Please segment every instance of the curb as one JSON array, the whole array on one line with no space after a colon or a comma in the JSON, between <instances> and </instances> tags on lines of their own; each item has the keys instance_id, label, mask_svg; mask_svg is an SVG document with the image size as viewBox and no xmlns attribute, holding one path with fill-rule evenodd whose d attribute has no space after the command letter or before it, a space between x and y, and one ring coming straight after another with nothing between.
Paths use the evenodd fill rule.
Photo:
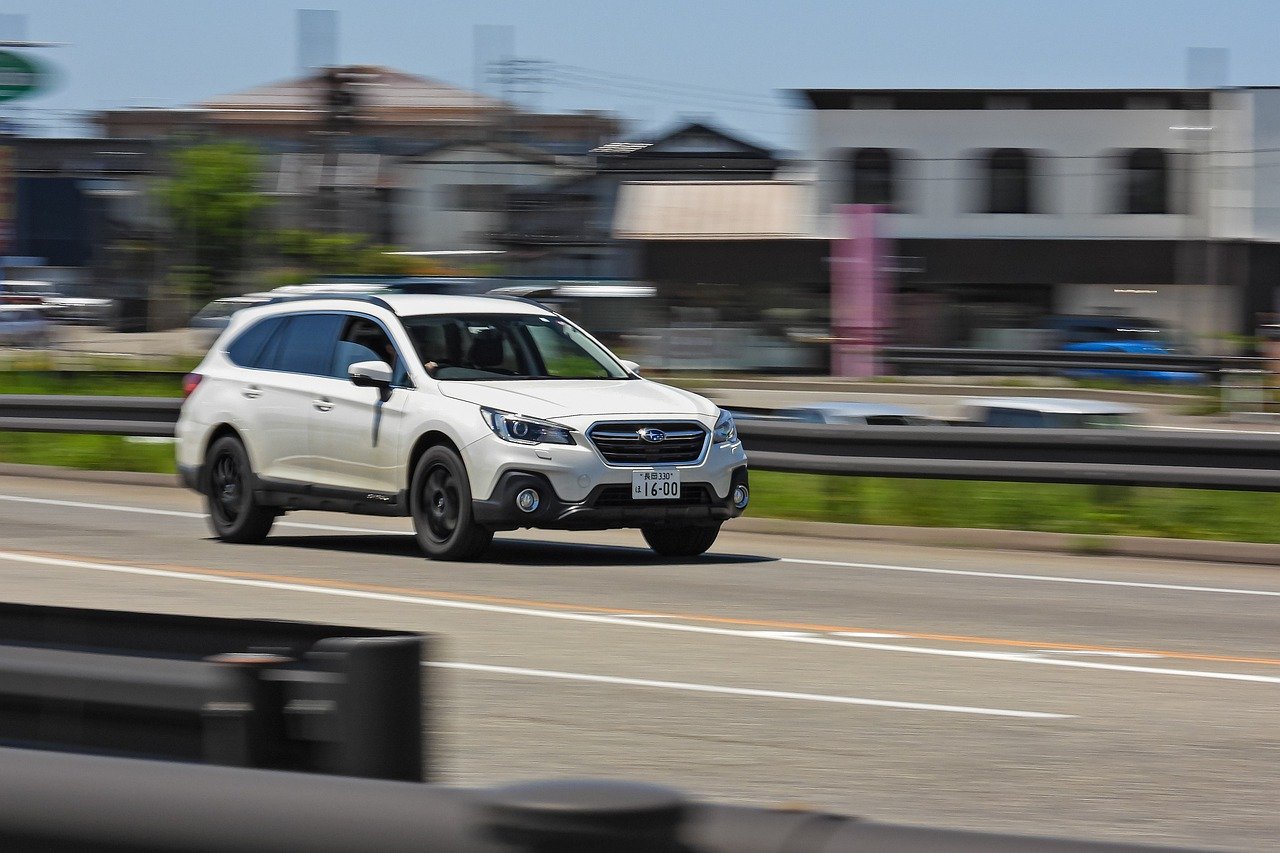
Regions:
<instances>
[{"instance_id":1,"label":"curb","mask_svg":"<svg viewBox=\"0 0 1280 853\"><path fill-rule=\"evenodd\" d=\"M911 545L1062 553L1066 554L1133 557L1263 565L1280 565L1280 544L1144 537L1098 535L974 528L946 528L850 524L770 518L741 517L728 522L726 529L732 532L765 535L786 535L825 539L880 542ZM0 462L0 476L21 477L125 485L182 488L175 474L83 470Z\"/></svg>"}]
</instances>

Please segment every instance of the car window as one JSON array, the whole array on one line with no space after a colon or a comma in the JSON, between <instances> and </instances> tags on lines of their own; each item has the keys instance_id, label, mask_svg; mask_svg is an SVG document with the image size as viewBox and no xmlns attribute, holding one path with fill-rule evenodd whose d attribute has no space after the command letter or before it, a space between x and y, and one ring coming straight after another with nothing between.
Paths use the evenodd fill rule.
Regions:
<instances>
[{"instance_id":1,"label":"car window","mask_svg":"<svg viewBox=\"0 0 1280 853\"><path fill-rule=\"evenodd\" d=\"M335 346L345 318L342 314L300 314L291 316L289 322L273 340L270 353L264 352L260 361L262 365L278 371L312 375L329 375Z\"/></svg>"},{"instance_id":2,"label":"car window","mask_svg":"<svg viewBox=\"0 0 1280 853\"><path fill-rule=\"evenodd\" d=\"M226 349L228 357L233 363L243 367L260 367L260 358L267 342L275 332L279 330L285 317L270 317L253 324L239 334Z\"/></svg>"},{"instance_id":3,"label":"car window","mask_svg":"<svg viewBox=\"0 0 1280 853\"><path fill-rule=\"evenodd\" d=\"M575 326L560 317L532 314L520 315L424 316L404 318L404 325L414 343L418 357L433 377L441 380L562 379L630 378L628 373L610 357L606 351Z\"/></svg>"},{"instance_id":4,"label":"car window","mask_svg":"<svg viewBox=\"0 0 1280 853\"><path fill-rule=\"evenodd\" d=\"M339 378L347 379L349 369L352 364L367 361L383 361L395 370L399 360L395 349L388 335L381 325L369 318L353 315L346 318L343 329L335 349L330 375Z\"/></svg>"}]
</instances>

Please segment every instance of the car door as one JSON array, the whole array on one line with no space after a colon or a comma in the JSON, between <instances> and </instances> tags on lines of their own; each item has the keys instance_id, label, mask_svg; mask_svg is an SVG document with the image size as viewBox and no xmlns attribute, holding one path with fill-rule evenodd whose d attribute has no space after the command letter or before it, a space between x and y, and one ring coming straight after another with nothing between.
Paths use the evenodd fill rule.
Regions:
<instances>
[{"instance_id":1,"label":"car door","mask_svg":"<svg viewBox=\"0 0 1280 853\"><path fill-rule=\"evenodd\" d=\"M251 455L257 474L268 479L298 483L319 482L314 458L311 453L309 434L311 416L322 404L337 338L343 323L343 316L335 311L291 314L285 325L269 342L261 360L262 369L243 379L242 393L246 400L246 408L253 407L258 413L252 435L246 437L257 452Z\"/></svg>"},{"instance_id":2,"label":"car door","mask_svg":"<svg viewBox=\"0 0 1280 853\"><path fill-rule=\"evenodd\" d=\"M311 412L309 438L315 469L327 484L364 492L390 496L400 490L399 472L403 415L411 391L404 369L405 362L392 342L391 335L381 322L367 315L352 313L346 315L334 350L332 366L328 376L318 382L319 405ZM390 390L356 386L348 378L349 366L363 361L384 361L392 366L395 379Z\"/></svg>"}]
</instances>

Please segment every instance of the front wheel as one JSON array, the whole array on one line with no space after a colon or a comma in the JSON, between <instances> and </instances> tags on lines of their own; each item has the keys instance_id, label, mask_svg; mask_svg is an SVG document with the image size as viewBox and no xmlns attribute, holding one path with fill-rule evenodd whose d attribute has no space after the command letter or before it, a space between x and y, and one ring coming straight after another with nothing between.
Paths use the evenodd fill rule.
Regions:
<instances>
[{"instance_id":1,"label":"front wheel","mask_svg":"<svg viewBox=\"0 0 1280 853\"><path fill-rule=\"evenodd\" d=\"M436 446L429 449L419 461L414 471L410 493L410 505L418 542L428 558L439 560L469 561L478 557L491 543L493 531L476 523L472 514L472 497L464 464L456 452L446 446Z\"/></svg>"},{"instance_id":2,"label":"front wheel","mask_svg":"<svg viewBox=\"0 0 1280 853\"><path fill-rule=\"evenodd\" d=\"M720 525L710 526L652 527L642 528L642 535L650 547L657 553L664 556L689 557L701 555L713 545L719 533Z\"/></svg>"},{"instance_id":3,"label":"front wheel","mask_svg":"<svg viewBox=\"0 0 1280 853\"><path fill-rule=\"evenodd\" d=\"M252 472L247 453L242 443L236 437L224 436L213 443L206 456L204 492L211 529L217 538L227 542L246 544L255 544L264 540L273 525L277 512L271 508L259 505L254 498L252 484Z\"/></svg>"}]
</instances>

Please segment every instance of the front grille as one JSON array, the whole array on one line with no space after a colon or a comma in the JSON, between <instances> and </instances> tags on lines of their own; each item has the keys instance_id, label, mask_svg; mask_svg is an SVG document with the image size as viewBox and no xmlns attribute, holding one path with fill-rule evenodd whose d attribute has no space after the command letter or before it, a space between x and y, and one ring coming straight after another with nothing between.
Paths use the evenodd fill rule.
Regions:
<instances>
[{"instance_id":1,"label":"front grille","mask_svg":"<svg viewBox=\"0 0 1280 853\"><path fill-rule=\"evenodd\" d=\"M712 496L707 486L698 484L682 485L681 496L675 499L661 500L633 500L631 493L631 487L624 485L612 485L601 488L593 503L594 508L608 508L638 506L704 506L713 504Z\"/></svg>"},{"instance_id":2,"label":"front grille","mask_svg":"<svg viewBox=\"0 0 1280 853\"><path fill-rule=\"evenodd\" d=\"M675 464L696 462L701 455L707 439L707 430L702 425L691 422L617 422L597 425L587 435L608 463L622 465ZM659 442L644 441L639 434L646 429L656 429L665 433L665 439Z\"/></svg>"}]
</instances>

